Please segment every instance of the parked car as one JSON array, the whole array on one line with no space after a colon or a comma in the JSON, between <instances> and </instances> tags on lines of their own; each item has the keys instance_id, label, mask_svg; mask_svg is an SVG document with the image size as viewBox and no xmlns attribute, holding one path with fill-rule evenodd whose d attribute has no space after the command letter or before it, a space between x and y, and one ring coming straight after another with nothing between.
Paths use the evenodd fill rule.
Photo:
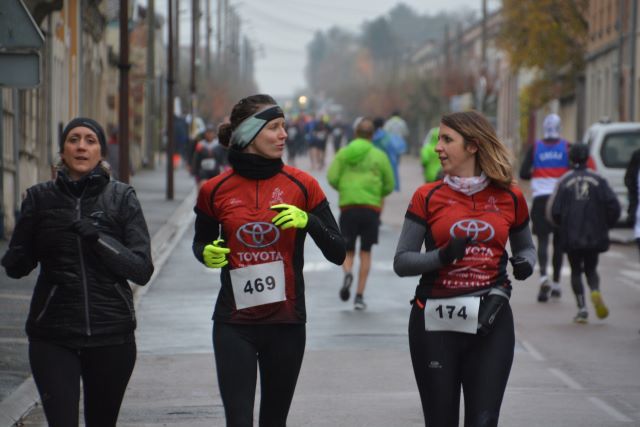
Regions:
<instances>
[{"instance_id":1,"label":"parked car","mask_svg":"<svg viewBox=\"0 0 640 427\"><path fill-rule=\"evenodd\" d=\"M627 190L624 184L624 176L626 168L634 151L640 149L640 122L599 122L590 126L583 137L583 143L588 144L590 148L590 154L597 172L606 179L618 197L622 208L622 216L619 223L624 224L626 220L628 201Z\"/></svg>"}]
</instances>

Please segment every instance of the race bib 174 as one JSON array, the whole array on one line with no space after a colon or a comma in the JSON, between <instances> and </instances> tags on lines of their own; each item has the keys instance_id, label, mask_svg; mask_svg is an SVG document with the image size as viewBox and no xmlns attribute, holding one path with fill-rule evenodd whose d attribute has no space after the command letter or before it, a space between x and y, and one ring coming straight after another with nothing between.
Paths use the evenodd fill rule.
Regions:
<instances>
[{"instance_id":1,"label":"race bib 174","mask_svg":"<svg viewBox=\"0 0 640 427\"><path fill-rule=\"evenodd\" d=\"M477 333L480 297L468 296L451 298L441 299L427 299L424 310L425 318L425 329L429 331L453 331L473 334Z\"/></svg>"}]
</instances>

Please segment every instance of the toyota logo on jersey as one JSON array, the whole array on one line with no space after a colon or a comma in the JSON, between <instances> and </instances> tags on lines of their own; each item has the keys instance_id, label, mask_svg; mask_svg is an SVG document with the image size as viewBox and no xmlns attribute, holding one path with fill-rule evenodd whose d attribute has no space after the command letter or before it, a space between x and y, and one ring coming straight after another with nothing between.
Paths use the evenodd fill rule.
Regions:
<instances>
[{"instance_id":1,"label":"toyota logo on jersey","mask_svg":"<svg viewBox=\"0 0 640 427\"><path fill-rule=\"evenodd\" d=\"M454 223L450 229L450 235L453 237L471 237L473 242L486 242L492 239L495 233L494 228L488 223L481 220L469 219L465 219Z\"/></svg>"},{"instance_id":2,"label":"toyota logo on jersey","mask_svg":"<svg viewBox=\"0 0 640 427\"><path fill-rule=\"evenodd\" d=\"M238 229L236 233L236 236L238 240L248 247L255 248L263 248L273 244L278 241L280 234L279 229L271 223L265 222L251 222L245 224Z\"/></svg>"}]
</instances>

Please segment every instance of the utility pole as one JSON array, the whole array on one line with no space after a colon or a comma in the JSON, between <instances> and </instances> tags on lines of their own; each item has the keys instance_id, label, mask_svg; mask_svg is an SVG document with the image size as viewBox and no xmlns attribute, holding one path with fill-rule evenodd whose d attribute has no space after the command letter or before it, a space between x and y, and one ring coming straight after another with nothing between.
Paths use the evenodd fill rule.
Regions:
<instances>
[{"instance_id":1,"label":"utility pole","mask_svg":"<svg viewBox=\"0 0 640 427\"><path fill-rule=\"evenodd\" d=\"M175 3L174 10L175 8L174 23L175 51L174 49L175 72L180 73L180 12L180 0L173 0Z\"/></svg>"},{"instance_id":2,"label":"utility pole","mask_svg":"<svg viewBox=\"0 0 640 427\"><path fill-rule=\"evenodd\" d=\"M223 0L223 41L222 45L223 55L223 65L225 72L226 78L228 78L229 67L230 57L230 29L230 16L229 9L228 0Z\"/></svg>"},{"instance_id":3,"label":"utility pole","mask_svg":"<svg viewBox=\"0 0 640 427\"><path fill-rule=\"evenodd\" d=\"M209 78L211 73L211 37L212 33L211 22L211 0L206 0L206 50L205 54L206 66L205 68L206 72L206 78Z\"/></svg>"},{"instance_id":4,"label":"utility pole","mask_svg":"<svg viewBox=\"0 0 640 427\"><path fill-rule=\"evenodd\" d=\"M196 67L196 57L198 49L199 21L199 0L192 0L192 29L191 52L191 65L190 88L190 105L191 123L192 133L195 129L195 119L197 111L196 110L196 80L197 76Z\"/></svg>"},{"instance_id":5,"label":"utility pole","mask_svg":"<svg viewBox=\"0 0 640 427\"><path fill-rule=\"evenodd\" d=\"M481 39L481 70L478 82L479 89L477 92L479 96L478 97L477 107L479 112L483 112L484 108L484 102L486 94L487 76L487 71L488 67L487 62L487 0L482 0L482 16Z\"/></svg>"},{"instance_id":6,"label":"utility pole","mask_svg":"<svg viewBox=\"0 0 640 427\"><path fill-rule=\"evenodd\" d=\"M629 52L629 62L630 66L629 79L630 86L629 87L628 121L637 121L635 107L637 97L636 94L635 82L636 78L636 49L638 2L634 1L631 6L630 17L629 41L630 45Z\"/></svg>"},{"instance_id":7,"label":"utility pole","mask_svg":"<svg viewBox=\"0 0 640 427\"><path fill-rule=\"evenodd\" d=\"M167 171L166 200L173 200L174 196L173 154L174 152L174 97L173 93L174 79L174 65L173 61L174 43L173 27L174 23L173 8L174 4L173 0L168 0L168 47L167 94L167 123L166 132L167 132L166 163ZM177 3L175 8L178 9Z\"/></svg>"},{"instance_id":8,"label":"utility pole","mask_svg":"<svg viewBox=\"0 0 640 427\"><path fill-rule=\"evenodd\" d=\"M155 93L154 95L155 85L155 0L148 0L147 17L147 56L146 71L145 114L145 125L146 147L145 154L147 162L151 164L153 160L154 153L155 131L154 121L155 113Z\"/></svg>"},{"instance_id":9,"label":"utility pole","mask_svg":"<svg viewBox=\"0 0 640 427\"><path fill-rule=\"evenodd\" d=\"M131 65L129 62L129 42L128 19L128 0L120 0L120 20L119 24L120 36L120 60L119 64L120 74L119 107L119 162L118 179L125 183L129 183L129 79L129 72Z\"/></svg>"},{"instance_id":10,"label":"utility pole","mask_svg":"<svg viewBox=\"0 0 640 427\"><path fill-rule=\"evenodd\" d=\"M222 8L223 0L217 0L217 26L216 30L217 34L216 38L217 48L216 52L217 54L217 58L218 64L222 64Z\"/></svg>"}]
</instances>

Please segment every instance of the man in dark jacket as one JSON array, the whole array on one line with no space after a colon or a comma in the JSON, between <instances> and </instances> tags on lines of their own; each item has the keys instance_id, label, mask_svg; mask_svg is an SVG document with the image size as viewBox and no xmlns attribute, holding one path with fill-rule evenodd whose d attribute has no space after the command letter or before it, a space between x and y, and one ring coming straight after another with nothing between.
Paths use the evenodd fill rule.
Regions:
<instances>
[{"instance_id":1,"label":"man in dark jacket","mask_svg":"<svg viewBox=\"0 0 640 427\"><path fill-rule=\"evenodd\" d=\"M627 221L628 225L634 227L634 235L640 252L640 220L637 218L640 216L640 212L638 209L639 187L640 175L640 150L635 150L626 170L624 178L625 186L627 187L629 203Z\"/></svg>"},{"instance_id":2,"label":"man in dark jacket","mask_svg":"<svg viewBox=\"0 0 640 427\"><path fill-rule=\"evenodd\" d=\"M599 279L597 268L599 253L607 251L609 247L609 230L619 218L621 209L617 197L605 179L593 171L587 169L586 164L589 156L588 145L576 144L570 148L569 156L573 169L561 178L547 204L547 219L558 227L561 248L567 253L571 268L571 279L572 289L577 299L578 313L574 319L575 323L586 323L588 318L583 290L582 275L584 271L591 294L591 298L598 318L602 319L608 316L608 310L603 301L599 288Z\"/></svg>"}]
</instances>

